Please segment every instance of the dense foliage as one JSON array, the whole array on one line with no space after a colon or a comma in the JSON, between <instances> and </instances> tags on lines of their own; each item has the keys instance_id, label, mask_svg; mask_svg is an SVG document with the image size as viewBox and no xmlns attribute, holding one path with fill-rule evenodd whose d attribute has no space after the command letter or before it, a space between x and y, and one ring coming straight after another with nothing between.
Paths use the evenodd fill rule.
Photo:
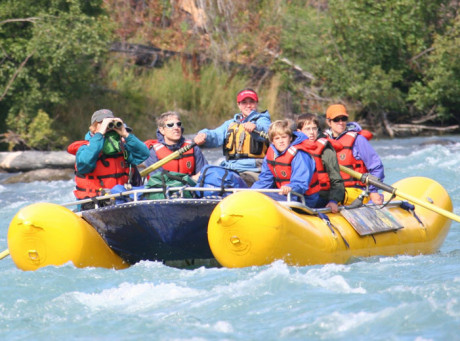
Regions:
<instances>
[{"instance_id":1,"label":"dense foliage","mask_svg":"<svg viewBox=\"0 0 460 341\"><path fill-rule=\"evenodd\" d=\"M69 98L81 96L96 79L95 67L101 55L106 52L110 41L101 6L103 1L97 0L5 0L0 3L0 55L0 120L2 128L6 126L19 135L31 146L39 148L48 148L54 144L41 142L34 133L34 117L51 114L56 117L56 105L66 104ZM64 142L57 140L57 144Z\"/></svg>"},{"instance_id":2,"label":"dense foliage","mask_svg":"<svg viewBox=\"0 0 460 341\"><path fill-rule=\"evenodd\" d=\"M235 92L249 85L261 93L261 108L268 108L274 118L283 117L306 111L323 113L328 104L339 101L346 104L351 112L371 125L378 126L385 115L394 124L419 119L438 124L459 123L460 79L460 23L457 0L389 0L381 1L359 0L301 0L220 1L206 0L51 0L3 0L0 4L0 132L11 147L19 145L38 149L61 148L67 142L58 136L73 139L83 135L92 112L103 107L110 108L127 120L141 138L153 138L155 128L153 118L164 110L179 110L191 134L204 126L216 126L237 110L234 100ZM156 52L141 53L126 49L114 49L114 43L128 46L157 47Z\"/></svg>"}]
</instances>

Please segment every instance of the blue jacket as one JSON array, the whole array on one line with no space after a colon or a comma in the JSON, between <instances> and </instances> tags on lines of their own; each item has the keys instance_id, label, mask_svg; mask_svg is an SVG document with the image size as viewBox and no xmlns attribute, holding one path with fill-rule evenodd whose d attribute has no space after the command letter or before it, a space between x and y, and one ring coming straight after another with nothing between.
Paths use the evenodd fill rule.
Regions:
<instances>
[{"instance_id":1,"label":"blue jacket","mask_svg":"<svg viewBox=\"0 0 460 341\"><path fill-rule=\"evenodd\" d=\"M98 158L104 144L104 136L99 133L93 135L89 132L85 135L85 140L89 141L89 145L82 145L78 150L76 156L76 164L78 172L82 174L90 173L95 169ZM148 158L149 154L149 150L145 144L137 138L134 134L130 133L125 142L125 148L128 153L127 163L134 165L138 165Z\"/></svg>"},{"instance_id":2,"label":"blue jacket","mask_svg":"<svg viewBox=\"0 0 460 341\"><path fill-rule=\"evenodd\" d=\"M200 172L203 167L208 164L208 163L201 150L197 145L193 149L195 161L195 169L196 173ZM166 144L164 140L164 136L163 136L158 129L156 133L158 141L164 145L170 150L174 152L180 149L185 140L183 135L177 144L171 145ZM155 151L152 147L150 150L150 154L148 158L145 162L146 168L153 164L159 161ZM152 174L162 170L164 168L162 166L150 173Z\"/></svg>"},{"instance_id":3,"label":"blue jacket","mask_svg":"<svg viewBox=\"0 0 460 341\"><path fill-rule=\"evenodd\" d=\"M203 147L212 148L219 147L224 144L228 129L231 123L236 122L242 123L251 122L256 124L256 130L260 131L267 132L271 122L270 114L266 111L260 113L253 110L245 119L241 113L235 115L232 119L228 120L217 128L212 130L206 129L201 130L199 133L206 133L206 141ZM260 172L259 168L256 164L256 159L247 158L249 159L225 160L221 162L220 166L240 172L249 171ZM265 139L254 133L254 137L259 140L263 141Z\"/></svg>"},{"instance_id":4,"label":"blue jacket","mask_svg":"<svg viewBox=\"0 0 460 341\"><path fill-rule=\"evenodd\" d=\"M289 185L292 189L292 191L299 193L304 193L309 189L309 185L316 167L315 162L309 154L303 151L299 150L294 157L291 164L291 177ZM262 170L257 181L253 184L251 188L260 189L277 188L274 180L274 176L269 167L265 156L262 166ZM275 156L277 157L286 153L289 147L300 143L309 138L301 132L293 132L294 139L286 150L281 152L277 151L273 144L271 146L275 152ZM307 206L312 207L316 207L319 199L319 193L314 193L313 195L307 196L304 195Z\"/></svg>"}]
</instances>

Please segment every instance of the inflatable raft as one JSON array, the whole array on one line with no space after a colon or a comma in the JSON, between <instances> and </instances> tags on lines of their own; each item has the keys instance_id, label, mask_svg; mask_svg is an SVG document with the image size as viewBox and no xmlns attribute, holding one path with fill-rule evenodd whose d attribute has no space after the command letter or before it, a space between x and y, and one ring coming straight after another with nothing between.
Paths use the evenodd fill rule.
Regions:
<instances>
[{"instance_id":1,"label":"inflatable raft","mask_svg":"<svg viewBox=\"0 0 460 341\"><path fill-rule=\"evenodd\" d=\"M236 192L223 199L219 198L191 199L180 197L157 200L137 200L146 192L156 191L151 189L130 191L97 198L101 201L111 202L106 206L76 213L62 205L47 203L38 203L22 208L11 221L8 232L8 251L17 267L23 270L34 270L51 265L57 266L70 262L77 267L100 267L122 269L142 260L160 261L175 267L211 266L241 267L268 264L278 259L293 265L304 265L330 263L346 263L353 257L406 254L416 255L436 252L442 244L449 230L450 220L445 216L419 205L412 206L396 197L384 208L368 205L350 206L333 215L326 210L313 210L298 202L277 202L257 190L243 189L227 189ZM424 202L434 204L440 210L452 210L452 203L445 189L433 180L425 178L408 178L397 183L398 188L413 193ZM183 193L184 188L171 188L167 191ZM115 200L133 197L126 202L120 203ZM189 188L189 190L205 190L201 188ZM2 252L1 259L8 254Z\"/></svg>"},{"instance_id":2,"label":"inflatable raft","mask_svg":"<svg viewBox=\"0 0 460 341\"><path fill-rule=\"evenodd\" d=\"M266 265L280 259L290 265L307 265L331 263L346 263L356 257L430 254L439 250L450 228L451 221L445 216L419 205L411 205L397 197L385 207L366 205L350 209L343 209L337 214L322 214L320 210L311 210L295 203L276 202L264 194L252 191L236 193L224 199L216 206L209 220L208 231L208 238L211 250L219 263L226 267L242 267ZM413 177L399 181L394 185L398 190L408 192L420 200L447 211L452 211L452 202L446 190L438 183L431 179L420 177ZM389 199L391 194L386 194L385 199Z\"/></svg>"},{"instance_id":3,"label":"inflatable raft","mask_svg":"<svg viewBox=\"0 0 460 341\"><path fill-rule=\"evenodd\" d=\"M139 200L143 193L163 190L150 189L128 191L118 194L98 197L98 200L105 202L104 206L76 213L63 205L74 206L86 201L70 203L62 205L47 203L36 203L23 208L16 214L10 223L7 236L9 253L18 268L24 270L36 270L42 267L53 265L57 266L70 262L77 267L100 267L122 269L143 260L160 261L172 266L183 267L203 265L210 266L217 265L208 244L207 237L207 226L210 214L220 200L216 198L202 199L188 199L180 197L158 200ZM184 188L167 188L168 193L183 192ZM122 203L115 202L121 198L134 198ZM197 190L200 188L192 188L188 190ZM107 204L107 200L113 201Z\"/></svg>"}]
</instances>

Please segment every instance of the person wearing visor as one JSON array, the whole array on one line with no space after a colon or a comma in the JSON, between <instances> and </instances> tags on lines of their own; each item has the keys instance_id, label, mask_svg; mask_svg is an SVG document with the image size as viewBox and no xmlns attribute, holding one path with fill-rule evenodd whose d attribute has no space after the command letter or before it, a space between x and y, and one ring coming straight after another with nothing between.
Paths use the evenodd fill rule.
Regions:
<instances>
[{"instance_id":1,"label":"person wearing visor","mask_svg":"<svg viewBox=\"0 0 460 341\"><path fill-rule=\"evenodd\" d=\"M268 147L268 143L265 137L260 137L260 132L267 133L271 122L270 115L267 110L262 112L258 112L258 105L259 99L257 93L253 90L248 88L239 92L236 97L237 105L240 111L231 118L215 129L203 129L195 136L194 141L199 145L204 147L213 148L223 146L223 151L225 158L220 165L225 168L237 171L247 184L250 186L257 180L261 169L262 162Z\"/></svg>"},{"instance_id":2,"label":"person wearing visor","mask_svg":"<svg viewBox=\"0 0 460 341\"><path fill-rule=\"evenodd\" d=\"M371 133L367 133L355 122L348 122L349 116L344 105L340 104L335 104L328 107L326 114L326 122L329 127L325 132L334 147L336 151L339 165L351 168L356 171L362 173L368 173L383 181L384 179L384 167L382 161L369 142L367 138L371 137ZM365 185L344 172L341 172L345 187L353 187L364 188ZM383 204L383 199L382 195L378 193L378 189L374 186L370 184L369 189L369 199L374 203L378 205Z\"/></svg>"},{"instance_id":3,"label":"person wearing visor","mask_svg":"<svg viewBox=\"0 0 460 341\"><path fill-rule=\"evenodd\" d=\"M145 161L149 155L149 151L143 142L138 139L120 118L115 117L111 110L102 109L93 113L89 130L83 141L77 141L71 144L67 149L69 153L76 155L75 174L76 188L74 192L77 199L83 199L103 195L107 190L112 188L116 185L128 185L137 186L141 185L141 179L136 166ZM91 207L82 205L82 209L93 208Z\"/></svg>"},{"instance_id":4,"label":"person wearing visor","mask_svg":"<svg viewBox=\"0 0 460 341\"><path fill-rule=\"evenodd\" d=\"M178 113L173 111L168 111L160 115L157 119L157 139L144 141L150 151L150 155L145 162L146 167L147 167L168 156L181 148L191 144L192 140L186 139L183 135L184 129ZM152 172L152 174L162 170L162 169L175 172L192 175L196 175L208 163L199 147L195 147L182 154L179 158L170 161Z\"/></svg>"}]
</instances>

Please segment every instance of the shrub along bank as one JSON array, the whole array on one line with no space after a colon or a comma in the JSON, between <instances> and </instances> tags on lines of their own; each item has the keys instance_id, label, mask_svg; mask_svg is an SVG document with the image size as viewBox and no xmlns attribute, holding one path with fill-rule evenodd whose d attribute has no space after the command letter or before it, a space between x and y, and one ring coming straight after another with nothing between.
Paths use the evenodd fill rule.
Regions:
<instances>
[{"instance_id":1,"label":"shrub along bank","mask_svg":"<svg viewBox=\"0 0 460 341\"><path fill-rule=\"evenodd\" d=\"M87 130L91 113L100 108L110 108L127 122L141 139L154 138L155 126L154 117L167 109L181 112L188 134L204 127L214 127L237 111L234 98L237 91L249 85L261 94L261 108L268 109L274 118L289 117L306 111L322 113L331 102L344 102L352 114L376 131L387 123L410 123L427 125L453 125L459 123L460 63L460 20L458 16L459 2L447 0L392 0L375 2L330 0L308 2L297 0L283 1L172 1L126 2L111 0L5 0L0 3L0 37L2 44L0 63L0 142L0 148L62 149L69 141L82 138ZM160 52L152 54L116 49L114 43L154 47ZM389 130L381 128L381 134Z\"/></svg>"}]
</instances>

